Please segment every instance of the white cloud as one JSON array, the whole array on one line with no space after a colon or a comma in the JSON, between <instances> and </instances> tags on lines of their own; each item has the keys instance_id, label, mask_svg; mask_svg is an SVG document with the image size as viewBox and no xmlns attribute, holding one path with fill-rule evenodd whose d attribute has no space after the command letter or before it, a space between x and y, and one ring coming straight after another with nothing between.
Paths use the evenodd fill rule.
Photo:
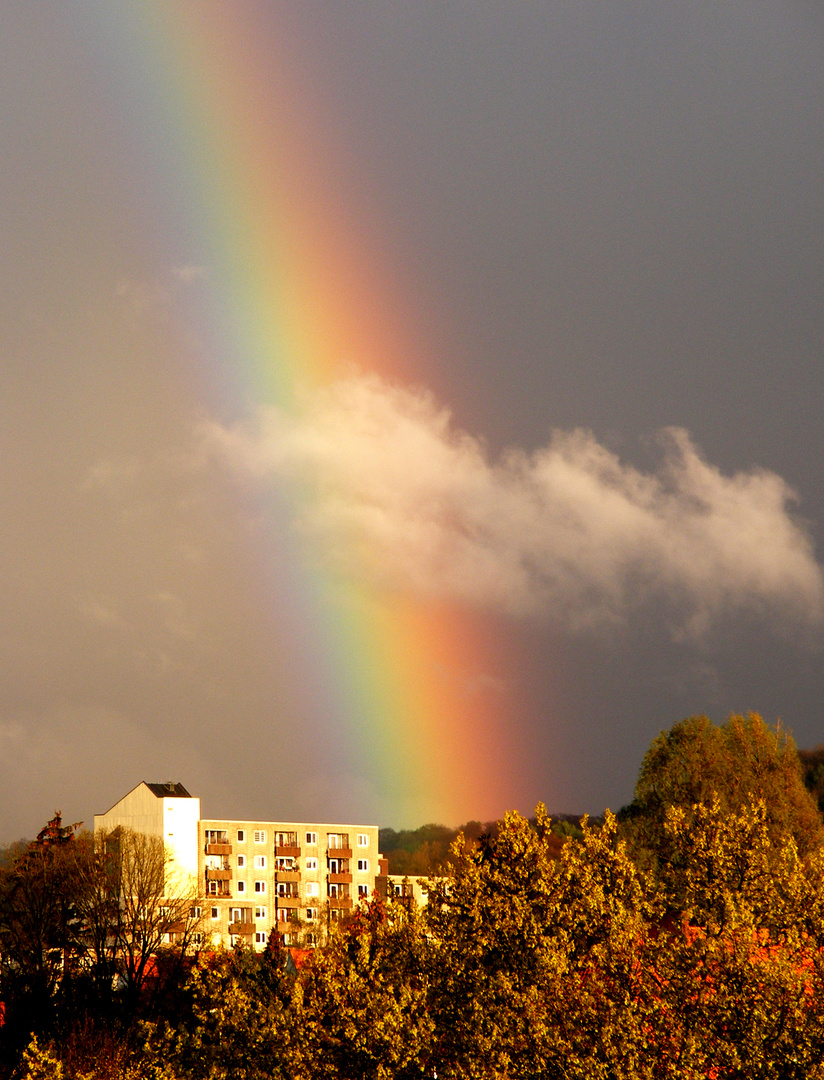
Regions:
<instances>
[{"instance_id":1,"label":"white cloud","mask_svg":"<svg viewBox=\"0 0 824 1080\"><path fill-rule=\"evenodd\" d=\"M481 441L454 428L449 413L424 392L389 385L374 377L353 376L322 391L296 419L275 410L261 410L253 421L228 428L212 423L201 430L212 451L258 481L294 481L299 525L321 542L326 553L352 572L367 573L385 586L487 606L513 613L538 613L577 627L621 623L633 609L650 601L666 601L675 633L695 637L729 611L744 608L815 624L824 615L824 581L806 528L790 512L796 496L782 478L761 468L726 476L702 458L685 431L673 427L661 432L662 461L655 473L644 473L621 461L586 431L554 432L548 446L529 454L514 449L491 461Z\"/></svg>"}]
</instances>

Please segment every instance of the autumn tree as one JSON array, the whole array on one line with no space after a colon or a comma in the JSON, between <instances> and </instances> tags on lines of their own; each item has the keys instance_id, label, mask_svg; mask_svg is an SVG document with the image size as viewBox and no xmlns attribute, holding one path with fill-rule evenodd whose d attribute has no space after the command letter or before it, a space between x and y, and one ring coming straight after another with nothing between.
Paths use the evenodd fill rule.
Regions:
<instances>
[{"instance_id":1,"label":"autumn tree","mask_svg":"<svg viewBox=\"0 0 824 1080\"><path fill-rule=\"evenodd\" d=\"M4 1000L8 1003L7 1022L11 1028L18 1020L29 1027L40 1028L48 1023L59 984L73 966L80 924L72 874L75 825L64 826L58 811L32 842L20 852L14 861L0 872L0 981Z\"/></svg>"},{"instance_id":2,"label":"autumn tree","mask_svg":"<svg viewBox=\"0 0 824 1080\"><path fill-rule=\"evenodd\" d=\"M129 991L132 997L141 990L152 967L151 958L167 945L174 945L180 957L195 943L202 924L202 901L194 882L182 880L170 872L170 860L161 838L119 827L112 832L95 837L95 849L99 856L100 896L92 896L92 904L105 903L109 888L114 888L118 899L113 930L117 954L122 961Z\"/></svg>"},{"instance_id":3,"label":"autumn tree","mask_svg":"<svg viewBox=\"0 0 824 1080\"><path fill-rule=\"evenodd\" d=\"M824 840L824 824L803 782L798 755L792 736L782 727L771 728L757 714L733 715L719 727L704 716L692 716L660 734L653 742L642 763L632 803L620 814L637 856L651 858L654 865L670 860L669 842L663 825L669 808L677 805L690 814L692 807L709 806L717 796L721 812L737 812L754 800L763 800L767 808L767 824L773 840L791 836L803 856L819 848Z\"/></svg>"},{"instance_id":4,"label":"autumn tree","mask_svg":"<svg viewBox=\"0 0 824 1080\"><path fill-rule=\"evenodd\" d=\"M331 1080L396 1080L433 1075L432 1066L434 1024L430 1012L429 985L433 945L423 916L415 905L409 907L394 899L374 896L345 927L333 931L325 948L315 952L299 970L295 993L293 1022L295 1026L294 1077L304 1080L327 1077Z\"/></svg>"}]
</instances>

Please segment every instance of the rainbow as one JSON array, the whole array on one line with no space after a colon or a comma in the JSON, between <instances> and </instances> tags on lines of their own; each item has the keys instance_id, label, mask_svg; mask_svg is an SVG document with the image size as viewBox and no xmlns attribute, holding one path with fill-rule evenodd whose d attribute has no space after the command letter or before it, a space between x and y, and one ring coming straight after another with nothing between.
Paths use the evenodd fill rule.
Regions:
<instances>
[{"instance_id":1,"label":"rainbow","mask_svg":"<svg viewBox=\"0 0 824 1080\"><path fill-rule=\"evenodd\" d=\"M146 220L170 231L186 260L208 266L209 309L188 312L197 321L203 382L226 411L242 415L261 402L298 410L301 389L322 387L355 365L394 381L414 380L414 359L426 347L414 337L389 268L370 264L358 240L358 225L343 219L327 189L331 148L318 139L316 119L298 94L295 62L260 24L262 8L220 3L123 4L106 7L97 28L134 138L143 142L145 174L140 178ZM498 676L502 663L481 623L457 608L398 596L377 596L362 585L309 565L295 545L280 554L289 571L263 565L264 586L283 603L284 589L289 593L289 624L299 636L303 661L314 674L322 733L339 750L344 774L367 760L370 786L388 821L411 825L435 819L451 822L502 813L512 801L517 763L505 694L488 691L477 677Z\"/></svg>"}]
</instances>

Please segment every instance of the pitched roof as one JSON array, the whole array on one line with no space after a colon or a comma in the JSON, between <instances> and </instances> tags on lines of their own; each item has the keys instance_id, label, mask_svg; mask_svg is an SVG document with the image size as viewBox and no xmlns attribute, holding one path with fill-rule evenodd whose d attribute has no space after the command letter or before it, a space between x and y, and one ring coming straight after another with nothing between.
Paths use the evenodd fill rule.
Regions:
<instances>
[{"instance_id":1,"label":"pitched roof","mask_svg":"<svg viewBox=\"0 0 824 1080\"><path fill-rule=\"evenodd\" d=\"M180 798L193 798L190 794L180 782L169 781L164 783L151 783L143 781L153 794L159 798L169 797Z\"/></svg>"}]
</instances>

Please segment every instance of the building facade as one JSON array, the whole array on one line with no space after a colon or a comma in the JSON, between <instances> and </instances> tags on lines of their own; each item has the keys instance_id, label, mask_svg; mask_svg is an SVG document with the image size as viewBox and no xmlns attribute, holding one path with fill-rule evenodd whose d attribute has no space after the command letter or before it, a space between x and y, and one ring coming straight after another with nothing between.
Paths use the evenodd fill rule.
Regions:
<instances>
[{"instance_id":1,"label":"building facade","mask_svg":"<svg viewBox=\"0 0 824 1080\"><path fill-rule=\"evenodd\" d=\"M162 837L169 856L169 878L178 883L188 879L200 909L203 941L226 946L241 944L262 950L272 929L277 930L286 945L313 945L329 925L348 916L360 901L368 899L376 889L385 895L387 866L379 851L378 826L340 823L210 819L200 819L200 800L191 796L180 783L154 784L143 782L104 814L95 816L95 830L110 831L120 826Z\"/></svg>"}]
</instances>

